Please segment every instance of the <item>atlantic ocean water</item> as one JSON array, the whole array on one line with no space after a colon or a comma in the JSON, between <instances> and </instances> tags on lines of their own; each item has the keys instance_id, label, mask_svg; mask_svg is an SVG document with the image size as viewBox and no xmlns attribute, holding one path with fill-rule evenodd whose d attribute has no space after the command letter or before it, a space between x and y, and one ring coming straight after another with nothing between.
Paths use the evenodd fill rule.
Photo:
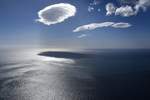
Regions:
<instances>
[{"instance_id":1,"label":"atlantic ocean water","mask_svg":"<svg viewBox=\"0 0 150 100\"><path fill-rule=\"evenodd\" d=\"M150 50L126 50L128 49L122 50L90 50L87 52L82 52L54 51L48 51L44 52L44 51L21 49L1 49L0 52L0 100L149 100L150 96Z\"/></svg>"}]
</instances>

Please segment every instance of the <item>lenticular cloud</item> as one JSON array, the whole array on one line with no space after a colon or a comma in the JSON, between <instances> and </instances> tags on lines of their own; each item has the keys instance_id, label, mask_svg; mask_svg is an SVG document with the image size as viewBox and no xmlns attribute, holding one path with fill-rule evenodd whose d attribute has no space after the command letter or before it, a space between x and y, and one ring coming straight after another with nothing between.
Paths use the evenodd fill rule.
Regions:
<instances>
[{"instance_id":1,"label":"lenticular cloud","mask_svg":"<svg viewBox=\"0 0 150 100\"><path fill-rule=\"evenodd\" d=\"M38 15L39 19L35 20L42 23L46 25L50 25L60 23L73 16L75 16L76 11L76 7L70 4L66 3L58 3L60 4L56 4L48 6L38 12Z\"/></svg>"},{"instance_id":2,"label":"lenticular cloud","mask_svg":"<svg viewBox=\"0 0 150 100\"><path fill-rule=\"evenodd\" d=\"M80 26L73 30L73 32L79 32L83 31L92 30L99 28L105 28L103 27L107 28L105 27L118 28L127 28L133 26L131 24L123 22L116 23L114 22L103 22L101 23L93 23L85 25Z\"/></svg>"}]
</instances>

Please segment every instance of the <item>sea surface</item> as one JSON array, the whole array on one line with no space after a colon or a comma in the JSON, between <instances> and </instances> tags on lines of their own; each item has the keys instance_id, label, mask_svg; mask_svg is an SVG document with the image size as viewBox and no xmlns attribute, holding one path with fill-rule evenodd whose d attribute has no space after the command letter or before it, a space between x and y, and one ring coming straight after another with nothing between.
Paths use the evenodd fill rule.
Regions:
<instances>
[{"instance_id":1,"label":"sea surface","mask_svg":"<svg viewBox=\"0 0 150 100\"><path fill-rule=\"evenodd\" d=\"M0 100L150 100L150 50L101 50L97 49L93 50L87 50L86 52L64 51L46 51L27 49L0 49Z\"/></svg>"}]
</instances>

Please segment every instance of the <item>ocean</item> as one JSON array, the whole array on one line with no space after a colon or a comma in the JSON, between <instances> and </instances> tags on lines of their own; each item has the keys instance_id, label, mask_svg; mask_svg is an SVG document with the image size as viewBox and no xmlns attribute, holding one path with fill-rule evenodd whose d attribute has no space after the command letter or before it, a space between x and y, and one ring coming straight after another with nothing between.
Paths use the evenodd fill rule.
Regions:
<instances>
[{"instance_id":1,"label":"ocean","mask_svg":"<svg viewBox=\"0 0 150 100\"><path fill-rule=\"evenodd\" d=\"M84 52L66 51L44 51L32 49L0 49L0 100L149 100L150 96L149 94L150 92L150 50L141 50L137 49L133 50L126 49L108 50L102 50L98 49L92 50L88 50Z\"/></svg>"}]
</instances>

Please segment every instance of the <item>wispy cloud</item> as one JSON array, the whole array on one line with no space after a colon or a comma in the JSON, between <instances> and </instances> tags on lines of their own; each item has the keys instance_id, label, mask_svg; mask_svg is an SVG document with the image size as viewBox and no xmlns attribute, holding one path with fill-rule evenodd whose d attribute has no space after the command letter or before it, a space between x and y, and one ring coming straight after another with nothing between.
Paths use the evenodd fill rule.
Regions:
<instances>
[{"instance_id":1,"label":"wispy cloud","mask_svg":"<svg viewBox=\"0 0 150 100\"><path fill-rule=\"evenodd\" d=\"M100 0L93 0L93 2L89 4L92 5L96 5L100 4Z\"/></svg>"},{"instance_id":2,"label":"wispy cloud","mask_svg":"<svg viewBox=\"0 0 150 100\"><path fill-rule=\"evenodd\" d=\"M111 26L114 28L127 28L133 26L131 24L122 22L118 22L120 23L116 23Z\"/></svg>"},{"instance_id":3,"label":"wispy cloud","mask_svg":"<svg viewBox=\"0 0 150 100\"><path fill-rule=\"evenodd\" d=\"M113 22L105 22L101 23L93 23L85 25L80 26L73 30L73 32L77 32L89 30L93 30L97 28L107 27L113 25L115 23Z\"/></svg>"},{"instance_id":4,"label":"wispy cloud","mask_svg":"<svg viewBox=\"0 0 150 100\"><path fill-rule=\"evenodd\" d=\"M101 1L102 0L91 0L93 1L89 4L88 8L88 12L94 12L95 11L100 12L101 11L100 8L97 7L97 5L99 5Z\"/></svg>"},{"instance_id":5,"label":"wispy cloud","mask_svg":"<svg viewBox=\"0 0 150 100\"><path fill-rule=\"evenodd\" d=\"M64 21L70 17L75 16L76 12L76 7L70 4L66 3L58 3L60 4L56 4L48 6L38 12L38 15L39 19L35 20L42 23L46 25L50 25L60 23Z\"/></svg>"},{"instance_id":6,"label":"wispy cloud","mask_svg":"<svg viewBox=\"0 0 150 100\"><path fill-rule=\"evenodd\" d=\"M77 37L78 38L83 38L87 36L87 34L82 34Z\"/></svg>"},{"instance_id":7,"label":"wispy cloud","mask_svg":"<svg viewBox=\"0 0 150 100\"><path fill-rule=\"evenodd\" d=\"M109 27L116 28L126 28L131 27L131 24L122 22L117 23L113 22L105 22L101 23L93 23L85 25L80 26L73 30L73 32L77 32L84 31L93 30L99 28Z\"/></svg>"},{"instance_id":8,"label":"wispy cloud","mask_svg":"<svg viewBox=\"0 0 150 100\"><path fill-rule=\"evenodd\" d=\"M94 11L94 7L90 6L88 6L88 12L90 12Z\"/></svg>"},{"instance_id":9,"label":"wispy cloud","mask_svg":"<svg viewBox=\"0 0 150 100\"><path fill-rule=\"evenodd\" d=\"M120 1L122 3L127 5L121 5L120 7L116 7L113 3L110 3L106 4L106 12L107 10L106 15L113 15L111 14L119 15L125 17L134 16L132 15L137 15L138 14L140 9L143 9L141 10L146 11L147 8L150 7L150 0L139 0L137 1L135 0L131 2L132 1L128 0L130 1L126 0L126 2L124 0ZM133 6L131 6L132 3Z\"/></svg>"}]
</instances>

